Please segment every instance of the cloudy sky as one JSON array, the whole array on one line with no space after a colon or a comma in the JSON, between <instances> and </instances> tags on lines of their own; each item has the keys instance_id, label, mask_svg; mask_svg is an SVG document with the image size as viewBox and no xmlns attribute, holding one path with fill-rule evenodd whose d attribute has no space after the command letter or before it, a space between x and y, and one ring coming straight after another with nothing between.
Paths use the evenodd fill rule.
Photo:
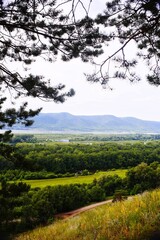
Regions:
<instances>
[{"instance_id":1,"label":"cloudy sky","mask_svg":"<svg viewBox=\"0 0 160 240\"><path fill-rule=\"evenodd\" d=\"M152 120L160 121L160 88L153 86L149 85L145 80L145 75L147 70L146 66L142 64L137 68L137 72L141 75L144 80L140 82L133 84L126 80L115 80L110 82L110 86L114 89L112 91L108 89L104 89L98 84L94 84L88 83L85 79L84 73L93 73L94 67L87 63L86 65L79 60L74 60L67 63L57 61L53 63L44 62L39 59L36 63L32 65L32 72L37 73L44 75L47 79L50 78L53 85L58 83L62 83L66 85L66 89L74 88L77 94L73 97L68 99L65 103L61 104L57 104L52 102L44 102L39 100L31 99L28 100L30 107L35 108L39 107L43 107L42 112L56 113L63 112L67 112L76 115L114 115L120 117L125 117L129 116L136 117L141 119ZM92 0L92 10L94 14L95 14L99 6L102 10L105 1L101 0ZM127 49L132 56L133 49ZM112 49L110 46L110 52ZM111 46L114 48L116 46Z\"/></svg>"},{"instance_id":2,"label":"cloudy sky","mask_svg":"<svg viewBox=\"0 0 160 240\"><path fill-rule=\"evenodd\" d=\"M101 85L88 83L85 78L84 73L91 73L94 69L92 65L83 63L79 60L74 60L70 62L66 63L60 62L56 62L51 64L42 62L39 60L33 67L33 72L37 72L44 75L46 79L50 78L52 84L63 83L66 85L66 89L74 88L77 94L73 97L68 99L65 103L61 104L57 104L52 102L45 102L38 100L29 99L29 106L36 107L43 107L42 112L56 113L61 112L68 112L75 115L102 115L109 114L114 115L119 117L123 117L130 116L148 120L153 120L160 121L160 111L159 107L160 101L160 88L153 86L149 85L144 79L140 82L135 83L131 83L127 80L115 80L110 82L110 86L113 88L112 92L109 88L103 89ZM139 69L140 75L144 76L145 80L145 74L146 70L145 66L141 65Z\"/></svg>"}]
</instances>

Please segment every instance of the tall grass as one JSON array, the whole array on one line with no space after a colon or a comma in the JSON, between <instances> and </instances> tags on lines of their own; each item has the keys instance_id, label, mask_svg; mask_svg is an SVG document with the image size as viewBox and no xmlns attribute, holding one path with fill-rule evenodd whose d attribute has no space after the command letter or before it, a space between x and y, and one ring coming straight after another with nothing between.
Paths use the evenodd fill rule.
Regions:
<instances>
[{"instance_id":1,"label":"tall grass","mask_svg":"<svg viewBox=\"0 0 160 240\"><path fill-rule=\"evenodd\" d=\"M104 205L80 214L77 216L64 220L60 220L49 226L45 227L38 228L33 231L26 233L22 234L15 238L17 240L142 240L155 239L151 237L155 231L160 230L160 190L156 190L154 191L145 193L141 196L136 196L129 200L122 202L112 203Z\"/></svg>"}]
</instances>

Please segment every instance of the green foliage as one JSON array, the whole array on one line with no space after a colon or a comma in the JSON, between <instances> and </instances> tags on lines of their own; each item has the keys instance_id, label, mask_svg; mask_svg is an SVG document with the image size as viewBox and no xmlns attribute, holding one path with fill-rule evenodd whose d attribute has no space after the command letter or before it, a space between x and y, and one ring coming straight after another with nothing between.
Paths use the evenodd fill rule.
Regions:
<instances>
[{"instance_id":1,"label":"green foliage","mask_svg":"<svg viewBox=\"0 0 160 240\"><path fill-rule=\"evenodd\" d=\"M127 142L124 144L123 142L119 143L105 143L81 144L77 143L69 144L65 143L65 144L56 143L52 144L18 144L13 152L15 157L13 163L15 169L24 169L33 172L40 171L52 172L56 174L75 173L83 172L86 168L90 172L94 172L98 170L104 170L124 168L132 167L142 162L150 163L155 161L160 162L159 151L160 151L159 142L153 141L155 142Z\"/></svg>"},{"instance_id":2,"label":"green foliage","mask_svg":"<svg viewBox=\"0 0 160 240\"><path fill-rule=\"evenodd\" d=\"M21 182L17 183L18 184L14 183L10 184L6 183L6 182L4 179L1 183L1 194L6 198L17 197L23 193L28 192L30 190L30 186L25 183Z\"/></svg>"},{"instance_id":3,"label":"green foliage","mask_svg":"<svg viewBox=\"0 0 160 240\"><path fill-rule=\"evenodd\" d=\"M0 231L3 232L9 233L13 231L16 231L16 225L20 225L20 220L23 214L23 207L27 204L29 203L28 191L30 190L30 186L25 183L20 182L18 183L9 184L5 181L1 181L0 200L1 207L0 214Z\"/></svg>"},{"instance_id":4,"label":"green foliage","mask_svg":"<svg viewBox=\"0 0 160 240\"><path fill-rule=\"evenodd\" d=\"M122 189L123 190L118 190L114 192L116 193L114 193L112 202L122 201L127 199L128 192L127 191Z\"/></svg>"},{"instance_id":5,"label":"green foliage","mask_svg":"<svg viewBox=\"0 0 160 240\"><path fill-rule=\"evenodd\" d=\"M1 58L0 71L1 69L0 88L1 93L0 98L0 129L11 127L16 124L20 123L26 126L30 126L33 122L32 118L39 113L41 109L33 110L27 108L27 103L25 103L17 110L14 106L4 111L1 109L7 99L4 95L8 89L15 103L16 99L22 96L37 98L49 101L60 102L64 102L66 98L74 95L74 91L72 88L67 92L63 92L65 85L61 84L52 87L49 80L44 80L43 76L31 74L27 72L29 66L41 56L47 61L52 62L60 55L63 61L68 61L74 58L80 58L84 62L90 61L95 64L94 58L103 53L103 46L112 44L118 40L120 45L118 49L107 57L102 63L98 71L90 75L86 75L88 81L99 82L103 85L107 85L110 78L127 78L132 81L141 79L133 70L142 58L149 65L149 73L146 79L152 84L159 85L159 59L160 55L159 26L159 1L153 1L149 0L145 1L129 0L130 1L114 0L107 2L105 11L97 15L93 20L89 15L89 10L91 6L91 1L86 5L86 1L65 1L61 3L52 0L38 1L27 0L23 1L0 1L0 19L2 31L0 35L2 39L0 43L1 50L0 52ZM126 49L129 44L134 42L139 52L132 58L126 56ZM21 74L9 68L8 61L13 62L17 62L23 66L25 71ZM0 141L8 141L12 136L11 131L7 129L5 133L0 135ZM121 69L110 76L109 73L110 60L113 60L115 69ZM76 12L79 7L83 10L82 17L76 16ZM66 4L70 9L69 15L66 12ZM108 62L107 73L103 68Z\"/></svg>"},{"instance_id":6,"label":"green foliage","mask_svg":"<svg viewBox=\"0 0 160 240\"><path fill-rule=\"evenodd\" d=\"M72 239L77 240L82 240L85 238L86 240L95 239L111 239L118 240L122 239L131 240L138 240L159 239L159 230L160 218L159 211L160 191L156 190L151 192L146 193L143 195L134 197L128 201L119 202L103 205L82 213L77 217L70 218L66 221L58 221L53 224L44 227L40 227L32 231L21 234L14 239L19 240L25 240L32 239L39 240L43 236L44 239L52 240L53 239L59 240L63 239L68 240Z\"/></svg>"},{"instance_id":7,"label":"green foliage","mask_svg":"<svg viewBox=\"0 0 160 240\"><path fill-rule=\"evenodd\" d=\"M36 137L32 134L21 134L19 135L14 135L10 142L10 143L14 144L22 142L27 142L32 143L36 142Z\"/></svg>"},{"instance_id":8,"label":"green foliage","mask_svg":"<svg viewBox=\"0 0 160 240\"><path fill-rule=\"evenodd\" d=\"M47 186L67 185L70 184L81 184L85 183L86 184L90 184L94 179L98 179L104 177L102 176L106 176L111 175L112 176L116 174L120 177L125 179L125 175L127 170L125 169L121 170L119 170L103 172L99 171L100 172L91 175L83 176L76 176L78 175L71 176L67 174L67 176L65 177L66 174L62 175L60 174L56 175L56 179L55 177L52 179L47 179L44 177L43 179L27 180L24 179L23 182L25 182L30 185L31 185L32 188L43 188ZM37 175L38 174L35 174L35 178ZM34 177L34 172L33 175ZM7 177L6 178L7 180Z\"/></svg>"},{"instance_id":9,"label":"green foliage","mask_svg":"<svg viewBox=\"0 0 160 240\"><path fill-rule=\"evenodd\" d=\"M40 224L45 224L51 221L56 213L68 211L81 207L93 202L101 201L111 196L115 196L120 193L124 195L124 191L129 194L137 194L149 189L153 189L160 186L160 166L159 151L160 153L159 141L153 142L121 142L117 143L113 142L103 143L82 144L78 143L62 144L57 143L51 144L34 144L20 143L16 145L0 144L1 151L0 158L0 177L1 181L0 200L1 207L0 214L0 228L3 232L5 230L9 232L17 232L32 228ZM43 187L32 189L24 181L10 184L4 180L12 180L29 178L34 179L62 177L64 177L56 180L56 184L64 184L59 186L49 187L44 187L44 184L51 185L51 179L42 180ZM105 173L97 172L91 175L88 175L89 172L100 169L110 169L114 169ZM129 167L126 177L121 176L127 170L119 170L119 174L115 169L120 167L125 168ZM76 173L74 177L63 178L67 176L72 176ZM36 180L38 183L40 187L41 180ZM88 174L85 176L81 175Z\"/></svg>"},{"instance_id":10,"label":"green foliage","mask_svg":"<svg viewBox=\"0 0 160 240\"><path fill-rule=\"evenodd\" d=\"M20 123L26 126L29 126L33 124L33 120L30 119L31 116L31 118L38 114L41 110L41 109L34 110L34 111L30 109L28 111L27 108L28 103L26 103L22 104L20 108L17 111L15 108L5 109L7 110L2 110L2 107L6 100L6 98L0 98L0 120L1 124L0 125L0 129L6 128L4 129L9 129L14 125ZM13 135L12 133L11 135L11 130L6 130L5 132L0 134L0 142L8 142L11 138ZM0 97L2 95L1 93Z\"/></svg>"},{"instance_id":11,"label":"green foliage","mask_svg":"<svg viewBox=\"0 0 160 240\"><path fill-rule=\"evenodd\" d=\"M89 16L89 12L91 5L91 0L87 5L85 1L65 1L61 3L52 0L38 1L27 0L23 1L19 1L0 2L1 39L0 46L1 63L0 68L1 72L0 85L1 94L0 99L0 128L12 127L14 124L21 123L27 126L31 125L33 122L32 118L39 113L41 109L35 110L28 110L26 102L17 110L14 106L4 111L3 112L2 107L6 100L4 94L8 89L11 93L14 101L21 96L29 96L49 101L60 102L64 102L66 98L74 95L74 91L72 88L67 92L63 92L65 85L61 84L52 87L49 80L44 80L43 76L31 74L27 72L29 66L41 56L47 61L52 62L60 55L63 61L68 61L74 58L81 58L83 62L95 62L94 58L103 53L103 46L114 44L118 40L120 45L118 49L107 57L102 63L99 70L93 74L87 76L88 81L99 82L103 85L107 85L110 78L127 78L132 81L141 79L133 70L142 58L149 66L149 73L146 79L152 84L159 85L159 60L160 55L159 38L159 7L160 9L159 1L153 1L149 0L145 1L129 0L130 1L114 0L107 2L105 10L93 19ZM134 58L127 57L126 50L127 46L134 42L139 52L135 54ZM10 62L17 62L23 66L25 71L21 74L11 69L7 63ZM12 136L9 129L5 133L0 135L0 141L8 141ZM115 69L121 69L110 76L109 73L110 60L113 60ZM76 16L77 10L80 6L82 17ZM108 73L102 68L107 64ZM66 13L66 6L70 8L69 14Z\"/></svg>"},{"instance_id":12,"label":"green foliage","mask_svg":"<svg viewBox=\"0 0 160 240\"><path fill-rule=\"evenodd\" d=\"M158 140L160 139L160 135L158 134L117 134L88 134L90 133L84 134L65 134L67 133L59 134L56 133L52 134L48 134L42 133L44 134L40 134L36 133L38 134L34 134L37 143L46 143L46 142L51 144L51 142L61 142L62 139L65 139L69 141L70 142L76 142L80 143L84 142L89 143L97 142L95 143L102 141L102 142L119 141L133 141L131 140L138 141L145 141ZM16 134L15 137L17 136Z\"/></svg>"},{"instance_id":13,"label":"green foliage","mask_svg":"<svg viewBox=\"0 0 160 240\"><path fill-rule=\"evenodd\" d=\"M94 202L101 201L105 200L106 196L105 191L102 187L97 184L98 185L95 185L90 189L88 191L91 202Z\"/></svg>"},{"instance_id":14,"label":"green foliage","mask_svg":"<svg viewBox=\"0 0 160 240\"><path fill-rule=\"evenodd\" d=\"M158 141L149 141L147 142L108 142L109 143L102 142L89 144L83 143L61 143L33 144L20 143L15 146L13 146L6 144L0 144L0 179L6 178L7 180L30 179L45 179L61 177L74 176L74 173L76 176L93 173L97 171L104 171L112 169L126 169L137 165L142 162L149 164L156 161L160 163L160 155L159 157L160 147Z\"/></svg>"},{"instance_id":15,"label":"green foliage","mask_svg":"<svg viewBox=\"0 0 160 240\"><path fill-rule=\"evenodd\" d=\"M37 225L49 223L53 219L55 214L69 211L89 204L93 202L103 201L108 197L112 196L115 201L124 199L128 193L135 194L150 189L152 189L160 185L160 170L159 164L155 162L150 165L142 163L128 171L126 178L123 179L116 175L112 176L104 176L98 179L94 179L91 184L80 184L60 185L53 187L49 186L41 189L37 188L37 189L30 190L30 186L22 182L10 184L2 180L2 188L0 192L0 196L1 210L0 209L1 216L0 229L4 229L4 228L10 232L13 223L18 227L13 231L18 231L34 227ZM153 178L154 182L151 182Z\"/></svg>"},{"instance_id":16,"label":"green foliage","mask_svg":"<svg viewBox=\"0 0 160 240\"><path fill-rule=\"evenodd\" d=\"M99 40L101 38L98 34L98 27L95 26L93 21L89 17L86 9L84 7L84 15L83 19L76 20L76 18L65 13L64 9L68 2L60 3L52 0L38 1L27 0L23 1L17 0L19 1L1 1L0 8L0 20L2 30L0 36L1 40L0 45L1 64L0 65L1 74L0 83L1 98L0 99L0 119L1 123L0 128L11 127L17 123L21 123L29 127L33 122L29 117L33 117L39 113L41 109L35 110L27 110L27 102L22 105L19 110L13 107L3 111L2 107L6 100L4 93L8 90L12 95L13 103L15 103L18 98L22 96L37 98L47 101L53 101L57 103L62 103L69 97L73 96L75 93L72 88L68 92L64 92L65 85L59 84L51 87L50 80L44 80L44 76L28 73L29 68L27 67L41 57L49 62L53 62L60 54L63 61L68 61L74 58L80 58L85 62L89 60L91 56L98 56L103 52L100 45ZM17 72L10 69L8 62L18 62L24 69L23 73ZM4 134L0 135L0 141L8 140L12 137L9 131ZM72 14L78 6L74 2L70 5Z\"/></svg>"},{"instance_id":17,"label":"green foliage","mask_svg":"<svg viewBox=\"0 0 160 240\"><path fill-rule=\"evenodd\" d=\"M98 185L102 187L104 190L106 195L108 196L113 195L116 190L118 189L122 189L124 187L123 184L122 178L117 175L112 175L114 176L109 175L108 176L104 176L97 181Z\"/></svg>"},{"instance_id":18,"label":"green foliage","mask_svg":"<svg viewBox=\"0 0 160 240\"><path fill-rule=\"evenodd\" d=\"M159 166L159 164L155 162L150 165L145 164L147 163L142 163L135 167L131 169L127 172L127 180L128 188L133 190L132 195L134 192L134 194L145 191L146 190L155 188L160 186Z\"/></svg>"}]
</instances>

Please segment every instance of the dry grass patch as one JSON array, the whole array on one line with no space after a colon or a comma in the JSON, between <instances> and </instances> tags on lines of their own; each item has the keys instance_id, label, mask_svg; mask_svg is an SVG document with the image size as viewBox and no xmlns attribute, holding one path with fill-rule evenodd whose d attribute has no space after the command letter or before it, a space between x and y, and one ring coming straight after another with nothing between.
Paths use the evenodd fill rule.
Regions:
<instances>
[{"instance_id":1,"label":"dry grass patch","mask_svg":"<svg viewBox=\"0 0 160 240\"><path fill-rule=\"evenodd\" d=\"M159 230L160 220L160 190L155 190L155 191L146 193L141 196L137 196L133 197L133 199L122 202L114 203L107 204L88 211L72 218L67 219L58 221L51 225L46 227L38 228L36 230L26 233L22 234L15 239L18 240L83 240L125 240L145 240L152 239L151 234Z\"/></svg>"}]
</instances>

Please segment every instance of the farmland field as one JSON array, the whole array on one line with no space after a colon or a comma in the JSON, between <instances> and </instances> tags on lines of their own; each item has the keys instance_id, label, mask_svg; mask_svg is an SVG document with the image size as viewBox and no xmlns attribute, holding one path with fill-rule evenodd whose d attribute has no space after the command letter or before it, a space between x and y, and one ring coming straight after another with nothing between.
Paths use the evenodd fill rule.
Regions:
<instances>
[{"instance_id":1,"label":"farmland field","mask_svg":"<svg viewBox=\"0 0 160 240\"><path fill-rule=\"evenodd\" d=\"M121 177L122 178L124 178L127 171L128 170L122 169L120 170L113 170L104 172L100 171L92 175L82 176L69 177L61 178L51 179L33 180L26 180L22 181L25 182L30 185L31 185L32 188L40 187L41 188L48 186L66 185L69 184L77 184L75 183L81 184L85 183L88 184L92 182L96 177L97 179L103 176L112 175L117 175Z\"/></svg>"},{"instance_id":2,"label":"farmland field","mask_svg":"<svg viewBox=\"0 0 160 240\"><path fill-rule=\"evenodd\" d=\"M79 142L67 142L67 138L61 138L63 142L53 141L40 142L33 138L24 137L16 138L13 145L5 144L1 144L0 159L1 174L0 172L1 186L0 196L1 202L1 222L0 231L4 229L4 234L16 234L23 231L27 231L36 226L47 225L53 220L56 214L71 211L90 204L100 202L112 198L116 201L124 199L129 195L141 194L145 191L159 187L160 179L160 141L132 141L104 142L100 141L91 142L87 141ZM68 239L84 239L84 235L89 239L113 239L103 234L110 230L102 227L102 235L99 229L101 217L90 230L89 236L82 228L82 238L76 237L69 233ZM119 225L119 221L114 221L107 218L104 221L104 226L108 225L108 221L114 226L119 238L120 231L123 230L123 226L117 231L117 222ZM120 216L121 222L129 223L125 221L126 211L123 219L120 212ZM56 239L63 239L67 240L66 235L63 238L62 235L55 234L61 237ZM133 237L134 240L145 239L141 235L139 239ZM135 215L130 215L134 222L139 222L134 220ZM124 227L125 235L130 232ZM158 217L153 213L153 220ZM133 205L131 209L137 209ZM119 212L119 206L115 213ZM111 234L115 231L111 228ZM137 235L137 229L133 230ZM111 212L111 219L114 217ZM141 221L143 226L145 221ZM46 235L42 235L44 240ZM131 222L131 228L134 223ZM101 234L99 238L97 234ZM24 141L27 138L28 142ZM153 223L149 222L150 226ZM80 228L78 223L78 230ZM36 239L32 237L29 239Z\"/></svg>"}]
</instances>

